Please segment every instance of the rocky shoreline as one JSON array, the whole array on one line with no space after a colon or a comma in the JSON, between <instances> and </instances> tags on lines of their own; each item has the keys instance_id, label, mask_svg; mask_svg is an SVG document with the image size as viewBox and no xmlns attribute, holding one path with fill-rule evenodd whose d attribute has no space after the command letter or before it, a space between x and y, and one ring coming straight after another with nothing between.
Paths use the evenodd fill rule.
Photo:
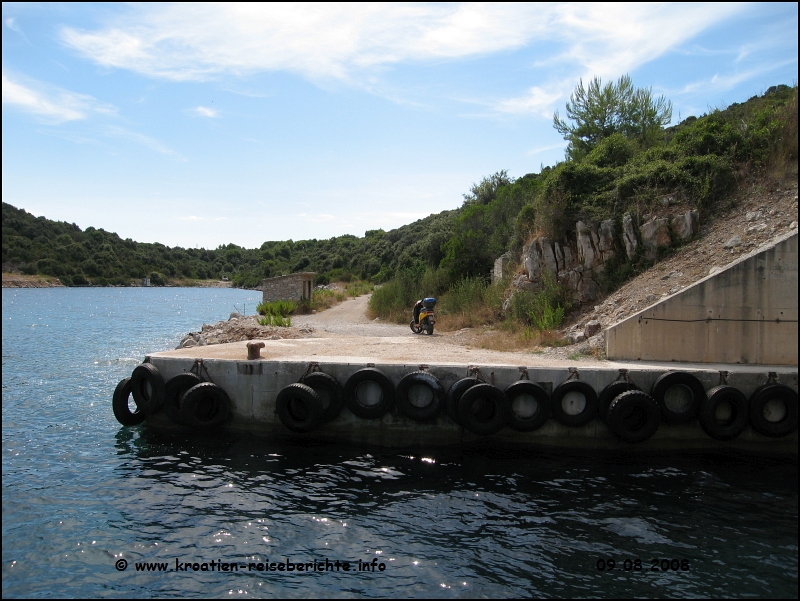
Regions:
<instances>
[{"instance_id":1,"label":"rocky shoreline","mask_svg":"<svg viewBox=\"0 0 800 601\"><path fill-rule=\"evenodd\" d=\"M58 278L42 276L33 276L11 273L2 273L2 288L42 288L65 287Z\"/></svg>"},{"instance_id":2,"label":"rocky shoreline","mask_svg":"<svg viewBox=\"0 0 800 601\"><path fill-rule=\"evenodd\" d=\"M312 327L293 327L263 326L258 323L258 316L251 316L245 317L237 313L232 313L227 321L220 321L213 324L203 324L199 332L191 332L184 337L178 345L177 349L228 343L254 339L267 340L294 339L309 337L315 332Z\"/></svg>"}]
</instances>

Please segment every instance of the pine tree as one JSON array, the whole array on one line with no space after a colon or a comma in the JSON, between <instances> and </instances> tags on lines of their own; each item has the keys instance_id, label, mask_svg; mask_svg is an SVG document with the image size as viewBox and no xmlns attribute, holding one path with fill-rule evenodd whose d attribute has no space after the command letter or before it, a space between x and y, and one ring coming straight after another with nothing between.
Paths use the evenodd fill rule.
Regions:
<instances>
[{"instance_id":1,"label":"pine tree","mask_svg":"<svg viewBox=\"0 0 800 601\"><path fill-rule=\"evenodd\" d=\"M568 158L576 160L586 155L603 139L615 133L620 133L647 148L658 140L663 129L672 119L672 103L663 96L654 99L650 88L634 88L629 75L624 75L616 82L603 85L599 77L594 77L586 89L581 79L566 106L567 116L573 123L564 122L556 111L553 119L554 127L569 143L566 151Z\"/></svg>"}]
</instances>

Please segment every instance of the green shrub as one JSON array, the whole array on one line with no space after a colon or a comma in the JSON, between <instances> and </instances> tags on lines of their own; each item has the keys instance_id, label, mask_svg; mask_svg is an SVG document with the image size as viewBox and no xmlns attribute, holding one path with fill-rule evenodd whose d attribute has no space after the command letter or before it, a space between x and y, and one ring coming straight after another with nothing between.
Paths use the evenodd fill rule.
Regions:
<instances>
[{"instance_id":1,"label":"green shrub","mask_svg":"<svg viewBox=\"0 0 800 601\"><path fill-rule=\"evenodd\" d=\"M266 316L258 320L258 323L263 326L291 327L291 320L290 316L285 318L279 315L271 314L267 314Z\"/></svg>"},{"instance_id":2,"label":"green shrub","mask_svg":"<svg viewBox=\"0 0 800 601\"><path fill-rule=\"evenodd\" d=\"M557 329L561 324L563 320L565 312L564 307L560 306L554 307L546 301L539 307L541 311L536 311L530 315L533 322L534 327L540 331Z\"/></svg>"},{"instance_id":3,"label":"green shrub","mask_svg":"<svg viewBox=\"0 0 800 601\"><path fill-rule=\"evenodd\" d=\"M633 157L637 150L635 143L627 138L622 133L615 133L604 139L587 155L585 161L598 167L617 167L625 165Z\"/></svg>"},{"instance_id":4,"label":"green shrub","mask_svg":"<svg viewBox=\"0 0 800 601\"><path fill-rule=\"evenodd\" d=\"M475 310L486 303L488 284L482 278L464 278L452 286L448 292L442 295L440 306L442 314L453 314L471 312Z\"/></svg>"},{"instance_id":5,"label":"green shrub","mask_svg":"<svg viewBox=\"0 0 800 601\"><path fill-rule=\"evenodd\" d=\"M354 298L365 294L369 294L373 289L374 285L368 282L359 280L354 282L348 283L345 288L347 294Z\"/></svg>"},{"instance_id":6,"label":"green shrub","mask_svg":"<svg viewBox=\"0 0 800 601\"><path fill-rule=\"evenodd\" d=\"M258 313L265 316L269 315L281 317L286 317L295 311L298 307L296 302L291 300L280 300L276 301L259 303L256 308ZM270 324L261 324L265 326Z\"/></svg>"},{"instance_id":7,"label":"green shrub","mask_svg":"<svg viewBox=\"0 0 800 601\"><path fill-rule=\"evenodd\" d=\"M511 302L511 312L514 317L525 324L531 325L540 331L557 329L561 324L565 314L571 305L567 299L566 290L551 277L545 276L542 281L544 288L536 293L520 291L513 296Z\"/></svg>"},{"instance_id":8,"label":"green shrub","mask_svg":"<svg viewBox=\"0 0 800 601\"><path fill-rule=\"evenodd\" d=\"M402 270L394 279L374 289L369 302L369 307L372 312L384 319L406 317L414 303L419 299L419 285L417 277L412 273Z\"/></svg>"}]
</instances>

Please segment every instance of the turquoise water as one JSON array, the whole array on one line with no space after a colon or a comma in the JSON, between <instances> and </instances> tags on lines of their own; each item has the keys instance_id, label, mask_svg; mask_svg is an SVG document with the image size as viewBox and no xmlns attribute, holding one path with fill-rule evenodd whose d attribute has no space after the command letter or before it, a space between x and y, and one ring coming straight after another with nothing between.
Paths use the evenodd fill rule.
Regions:
<instances>
[{"instance_id":1,"label":"turquoise water","mask_svg":"<svg viewBox=\"0 0 800 601\"><path fill-rule=\"evenodd\" d=\"M213 289L3 289L3 561L3 597L306 597L311 596L366 597L798 597L797 459L746 455L699 455L567 454L560 452L458 449L408 453L330 445L288 446L236 435L210 439L159 434L144 427L120 427L111 412L111 395L118 380L130 374L146 352L174 348L183 335L244 308L253 313L257 292Z\"/></svg>"}]
</instances>

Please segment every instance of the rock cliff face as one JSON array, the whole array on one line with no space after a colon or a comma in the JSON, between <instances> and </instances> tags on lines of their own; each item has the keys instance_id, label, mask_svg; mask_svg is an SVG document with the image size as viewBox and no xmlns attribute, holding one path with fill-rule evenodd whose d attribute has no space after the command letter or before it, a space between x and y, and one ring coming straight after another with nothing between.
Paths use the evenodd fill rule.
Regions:
<instances>
[{"instance_id":1,"label":"rock cliff face","mask_svg":"<svg viewBox=\"0 0 800 601\"><path fill-rule=\"evenodd\" d=\"M673 217L654 217L645 222L638 228L630 215L624 215L621 231L617 231L613 220L606 220L596 224L579 221L563 240L553 240L543 237L536 238L522 250L522 260L525 273L516 277L514 282L517 289L537 290L543 277L550 275L572 292L574 302L580 304L590 303L598 298L600 291L598 275L603 272L606 263L618 253L624 252L628 259L632 259L641 245L645 256L650 259L655 259L660 248L665 248L674 243L688 241L699 231L699 214L695 209Z\"/></svg>"}]
</instances>

